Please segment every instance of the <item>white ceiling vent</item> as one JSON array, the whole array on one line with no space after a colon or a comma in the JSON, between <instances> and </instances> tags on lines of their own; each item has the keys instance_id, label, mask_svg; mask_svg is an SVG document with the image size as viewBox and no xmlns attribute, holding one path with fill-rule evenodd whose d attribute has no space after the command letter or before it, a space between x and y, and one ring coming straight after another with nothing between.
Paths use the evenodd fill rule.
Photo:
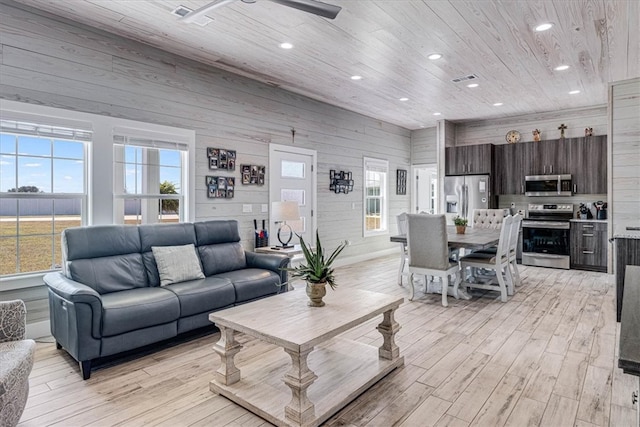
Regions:
<instances>
[{"instance_id":1,"label":"white ceiling vent","mask_svg":"<svg viewBox=\"0 0 640 427\"><path fill-rule=\"evenodd\" d=\"M463 76L456 78L452 79L452 82L457 83L471 80L475 80L479 78L478 76L474 74L470 74L470 75Z\"/></svg>"},{"instance_id":2,"label":"white ceiling vent","mask_svg":"<svg viewBox=\"0 0 640 427\"><path fill-rule=\"evenodd\" d=\"M171 12L171 13L177 16L182 17L183 17L193 11L189 8L181 5L177 7ZM211 22L213 20L204 15L201 16L192 22L194 23L201 26L205 26Z\"/></svg>"}]
</instances>

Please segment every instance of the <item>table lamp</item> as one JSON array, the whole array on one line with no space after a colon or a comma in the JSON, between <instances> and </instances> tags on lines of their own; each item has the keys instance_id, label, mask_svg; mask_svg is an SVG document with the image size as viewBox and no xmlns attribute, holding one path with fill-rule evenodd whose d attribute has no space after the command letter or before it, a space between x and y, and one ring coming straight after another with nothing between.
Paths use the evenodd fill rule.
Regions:
<instances>
[{"instance_id":1,"label":"table lamp","mask_svg":"<svg viewBox=\"0 0 640 427\"><path fill-rule=\"evenodd\" d=\"M281 245L273 248L274 249L284 249L293 247L293 245L289 245L293 235L293 231L286 221L300 220L299 206L297 201L280 201L278 202L272 202L271 217L272 221L280 224L278 229L277 236ZM286 241L282 240L286 238Z\"/></svg>"}]
</instances>

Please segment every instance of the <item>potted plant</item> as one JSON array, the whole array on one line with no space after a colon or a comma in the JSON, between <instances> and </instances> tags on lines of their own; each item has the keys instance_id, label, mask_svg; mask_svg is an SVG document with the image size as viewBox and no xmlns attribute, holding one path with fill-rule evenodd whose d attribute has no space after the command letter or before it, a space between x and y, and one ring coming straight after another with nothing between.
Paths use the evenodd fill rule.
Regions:
<instances>
[{"instance_id":1,"label":"potted plant","mask_svg":"<svg viewBox=\"0 0 640 427\"><path fill-rule=\"evenodd\" d=\"M312 307L321 307L326 304L321 300L326 294L326 285L329 285L333 290L337 286L332 265L337 257L347 245L346 241L342 243L326 258L319 236L317 229L316 232L316 249L313 248L305 242L302 236L298 235L305 262L293 268L286 268L285 270L291 273L291 277L299 277L307 282L306 288L306 292L310 299L308 305Z\"/></svg>"},{"instance_id":2,"label":"potted plant","mask_svg":"<svg viewBox=\"0 0 640 427\"><path fill-rule=\"evenodd\" d=\"M459 216L455 216L453 220L456 227L456 233L459 234L465 234L465 230L468 223L468 220Z\"/></svg>"}]
</instances>

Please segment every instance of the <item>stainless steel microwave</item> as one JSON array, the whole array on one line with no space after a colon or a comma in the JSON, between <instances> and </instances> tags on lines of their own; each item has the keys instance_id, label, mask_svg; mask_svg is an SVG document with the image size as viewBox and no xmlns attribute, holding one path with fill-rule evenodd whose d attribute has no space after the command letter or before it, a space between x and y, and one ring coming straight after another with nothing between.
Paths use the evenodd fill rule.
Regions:
<instances>
[{"instance_id":1,"label":"stainless steel microwave","mask_svg":"<svg viewBox=\"0 0 640 427\"><path fill-rule=\"evenodd\" d=\"M564 174L560 175L545 175L525 176L525 196L572 196L572 176L569 174Z\"/></svg>"}]
</instances>

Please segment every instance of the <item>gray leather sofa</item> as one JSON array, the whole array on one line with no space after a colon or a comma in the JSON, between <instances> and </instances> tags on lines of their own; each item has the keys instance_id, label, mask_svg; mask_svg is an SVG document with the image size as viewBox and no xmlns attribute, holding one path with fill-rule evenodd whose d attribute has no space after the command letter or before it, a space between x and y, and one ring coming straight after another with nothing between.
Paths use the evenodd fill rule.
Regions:
<instances>
[{"instance_id":1,"label":"gray leather sofa","mask_svg":"<svg viewBox=\"0 0 640 427\"><path fill-rule=\"evenodd\" d=\"M289 259L284 255L247 252L241 247L237 221L232 219L190 223L143 225L138 226L120 225L80 227L66 229L62 235L63 271L46 274L43 281L48 285L51 329L58 348L63 348L79 362L83 379L89 379L92 361L174 337L185 332L212 325L207 318L210 312L273 295L286 290L287 273L281 269L288 265ZM160 277L152 247L179 246L193 244L205 278L160 286Z\"/></svg>"}]
</instances>

